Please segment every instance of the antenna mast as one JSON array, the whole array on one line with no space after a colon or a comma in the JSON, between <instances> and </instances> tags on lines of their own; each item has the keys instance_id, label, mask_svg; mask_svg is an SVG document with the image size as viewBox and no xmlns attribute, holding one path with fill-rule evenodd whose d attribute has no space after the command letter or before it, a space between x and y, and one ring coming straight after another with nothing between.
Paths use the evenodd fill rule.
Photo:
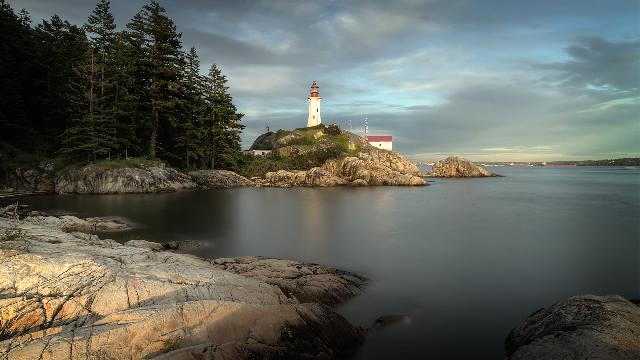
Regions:
<instances>
[{"instance_id":1,"label":"antenna mast","mask_svg":"<svg viewBox=\"0 0 640 360\"><path fill-rule=\"evenodd\" d=\"M367 140L368 134L368 121L367 117L365 117L364 124L364 136L365 142L368 142L368 138Z\"/></svg>"}]
</instances>

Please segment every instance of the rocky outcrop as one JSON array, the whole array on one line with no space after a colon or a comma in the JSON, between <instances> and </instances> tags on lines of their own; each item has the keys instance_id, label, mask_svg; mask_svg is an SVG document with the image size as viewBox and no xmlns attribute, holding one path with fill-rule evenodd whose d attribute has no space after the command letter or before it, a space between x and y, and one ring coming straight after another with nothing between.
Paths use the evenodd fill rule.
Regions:
<instances>
[{"instance_id":1,"label":"rocky outcrop","mask_svg":"<svg viewBox=\"0 0 640 360\"><path fill-rule=\"evenodd\" d=\"M16 203L0 209L0 217L18 220L24 218L26 222L59 228L69 232L79 231L80 232L111 232L122 231L131 229L131 224L119 217L101 217L79 218L75 216L66 215L58 216L47 216L42 212L30 210L29 206Z\"/></svg>"},{"instance_id":2,"label":"rocky outcrop","mask_svg":"<svg viewBox=\"0 0 640 360\"><path fill-rule=\"evenodd\" d=\"M419 186L426 185L425 181L419 176L394 170L386 164L373 160L364 160L357 157L345 157L333 160L329 160L321 167L315 167L306 171L299 170L295 171L282 170L267 173L264 180L260 185L265 186L284 187L305 186L323 187L347 185L356 186L378 185L399 186Z\"/></svg>"},{"instance_id":3,"label":"rocky outcrop","mask_svg":"<svg viewBox=\"0 0 640 360\"><path fill-rule=\"evenodd\" d=\"M505 343L507 359L512 360L596 359L610 359L623 360L640 359L640 307L617 295L603 296L586 295L573 297L537 311L531 315L509 334Z\"/></svg>"},{"instance_id":4,"label":"rocky outcrop","mask_svg":"<svg viewBox=\"0 0 640 360\"><path fill-rule=\"evenodd\" d=\"M346 157L328 161L324 164L323 168L329 172L351 183L361 180L360 185L384 185L407 186L419 186L427 184L419 175L419 170L412 164L403 159L396 154L386 154L382 156L373 156L369 153L362 153L357 157Z\"/></svg>"},{"instance_id":5,"label":"rocky outcrop","mask_svg":"<svg viewBox=\"0 0 640 360\"><path fill-rule=\"evenodd\" d=\"M307 171L291 171L281 170L274 172L270 172L265 175L264 181L260 182L260 186L287 187L303 186L326 187L345 185L349 183L346 180L342 179L319 167L315 167Z\"/></svg>"},{"instance_id":6,"label":"rocky outcrop","mask_svg":"<svg viewBox=\"0 0 640 360\"><path fill-rule=\"evenodd\" d=\"M55 192L61 194L67 193L84 194L142 193L161 192L171 192L181 190L198 188L196 184L189 176L174 169L161 166L114 168L112 169L91 165L77 169L69 170L66 174L58 176L55 181Z\"/></svg>"},{"instance_id":7,"label":"rocky outcrop","mask_svg":"<svg viewBox=\"0 0 640 360\"><path fill-rule=\"evenodd\" d=\"M54 191L54 165L52 160L42 160L37 166L29 167L23 167L10 170L7 175L7 183L3 184L14 191L39 192L49 193Z\"/></svg>"},{"instance_id":8,"label":"rocky outcrop","mask_svg":"<svg viewBox=\"0 0 640 360\"><path fill-rule=\"evenodd\" d=\"M256 186L254 182L246 178L231 171L223 170L202 170L200 171L194 171L188 173L196 184L203 188L210 189L225 188Z\"/></svg>"},{"instance_id":9,"label":"rocky outcrop","mask_svg":"<svg viewBox=\"0 0 640 360\"><path fill-rule=\"evenodd\" d=\"M212 260L211 263L218 268L277 286L286 294L295 298L302 302L320 302L327 305L335 305L343 302L348 299L360 294L365 284L365 279L359 275L338 269L325 267L317 264L304 263L296 261L249 256L230 258L223 258Z\"/></svg>"},{"instance_id":10,"label":"rocky outcrop","mask_svg":"<svg viewBox=\"0 0 640 360\"><path fill-rule=\"evenodd\" d=\"M143 359L207 359L288 358L323 359L345 356L363 341L363 332L351 326L345 319L317 301L329 302L323 289L340 288L360 288L363 280L358 277L321 277L322 272L336 272L307 265L317 290L307 286L297 286L305 291L286 293L266 281L276 282L275 268L289 269L275 265L255 265L253 273L263 270L265 281L247 275L253 270L232 272L222 269L234 261L211 262L189 255L153 249L152 243L138 241L124 245L79 232L69 233L54 220L16 220L0 218L0 232L15 231L13 236L0 240L0 359L62 359L66 358ZM294 269L290 269L283 274L294 274ZM263 258L255 264L270 261ZM300 271L306 273L304 263ZM275 272L265 271L270 266Z\"/></svg>"},{"instance_id":11,"label":"rocky outcrop","mask_svg":"<svg viewBox=\"0 0 640 360\"><path fill-rule=\"evenodd\" d=\"M434 164L430 173L426 174L426 176L431 177L452 178L475 177L489 177L500 176L500 175L490 172L481 167L476 165L469 161L463 158L455 156L451 156Z\"/></svg>"}]
</instances>

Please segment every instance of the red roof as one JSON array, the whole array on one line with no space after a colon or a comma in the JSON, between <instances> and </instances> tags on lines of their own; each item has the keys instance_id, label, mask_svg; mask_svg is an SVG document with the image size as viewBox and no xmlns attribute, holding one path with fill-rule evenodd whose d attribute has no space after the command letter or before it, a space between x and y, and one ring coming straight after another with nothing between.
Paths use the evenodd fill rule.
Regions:
<instances>
[{"instance_id":1,"label":"red roof","mask_svg":"<svg viewBox=\"0 0 640 360\"><path fill-rule=\"evenodd\" d=\"M388 135L384 135L386 136L367 136L368 143L369 142L392 142L392 136Z\"/></svg>"}]
</instances>

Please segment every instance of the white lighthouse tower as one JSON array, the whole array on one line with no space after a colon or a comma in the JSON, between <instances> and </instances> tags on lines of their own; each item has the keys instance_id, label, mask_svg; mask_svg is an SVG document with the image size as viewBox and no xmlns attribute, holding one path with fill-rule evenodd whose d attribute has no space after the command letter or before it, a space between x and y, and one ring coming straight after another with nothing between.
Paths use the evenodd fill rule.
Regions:
<instances>
[{"instance_id":1,"label":"white lighthouse tower","mask_svg":"<svg viewBox=\"0 0 640 360\"><path fill-rule=\"evenodd\" d=\"M314 80L311 86L310 95L308 99L309 107L309 111L308 118L307 127L312 127L321 124L320 108L320 104L321 98L319 94L317 82Z\"/></svg>"}]
</instances>

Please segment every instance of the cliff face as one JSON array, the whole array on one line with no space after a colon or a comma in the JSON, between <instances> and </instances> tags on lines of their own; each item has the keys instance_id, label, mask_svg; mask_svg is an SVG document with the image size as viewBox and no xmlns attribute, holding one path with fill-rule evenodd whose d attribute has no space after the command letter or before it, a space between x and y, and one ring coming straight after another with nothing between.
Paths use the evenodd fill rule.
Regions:
<instances>
[{"instance_id":1,"label":"cliff face","mask_svg":"<svg viewBox=\"0 0 640 360\"><path fill-rule=\"evenodd\" d=\"M567 359L602 359L631 360L640 358L640 307L617 295L601 296L586 295L572 297L532 314L509 334L505 343L508 360L544 360Z\"/></svg>"},{"instance_id":2,"label":"cliff face","mask_svg":"<svg viewBox=\"0 0 640 360\"><path fill-rule=\"evenodd\" d=\"M463 158L455 156L451 156L443 160L436 162L432 167L432 171L425 176L432 177L452 178L473 177L487 177L500 176L500 175L490 172L481 167L476 165L469 161Z\"/></svg>"},{"instance_id":3,"label":"cliff face","mask_svg":"<svg viewBox=\"0 0 640 360\"><path fill-rule=\"evenodd\" d=\"M296 129L272 141L274 145L272 149L279 158L284 159L283 163L295 164L301 167L295 170L285 169L266 173L263 179L259 180L259 184L263 186L288 187L295 186L328 186L351 185L357 186L380 185L419 186L427 184L420 176L421 172L416 165L406 160L397 153L376 148L365 142L363 138L346 131L335 130L335 134L321 128ZM263 147L261 143L253 146Z\"/></svg>"},{"instance_id":4,"label":"cliff face","mask_svg":"<svg viewBox=\"0 0 640 360\"><path fill-rule=\"evenodd\" d=\"M342 317L323 304L334 304L360 292L365 280L354 274L310 264L263 258L243 258L208 261L193 256L158 250L163 246L150 242L138 241L122 245L112 240L103 240L94 235L65 232L65 219L36 216L20 220L0 218L0 357L11 359L107 358L112 359L203 359L288 358L322 359L342 357L363 342L363 332L353 327Z\"/></svg>"}]
</instances>

